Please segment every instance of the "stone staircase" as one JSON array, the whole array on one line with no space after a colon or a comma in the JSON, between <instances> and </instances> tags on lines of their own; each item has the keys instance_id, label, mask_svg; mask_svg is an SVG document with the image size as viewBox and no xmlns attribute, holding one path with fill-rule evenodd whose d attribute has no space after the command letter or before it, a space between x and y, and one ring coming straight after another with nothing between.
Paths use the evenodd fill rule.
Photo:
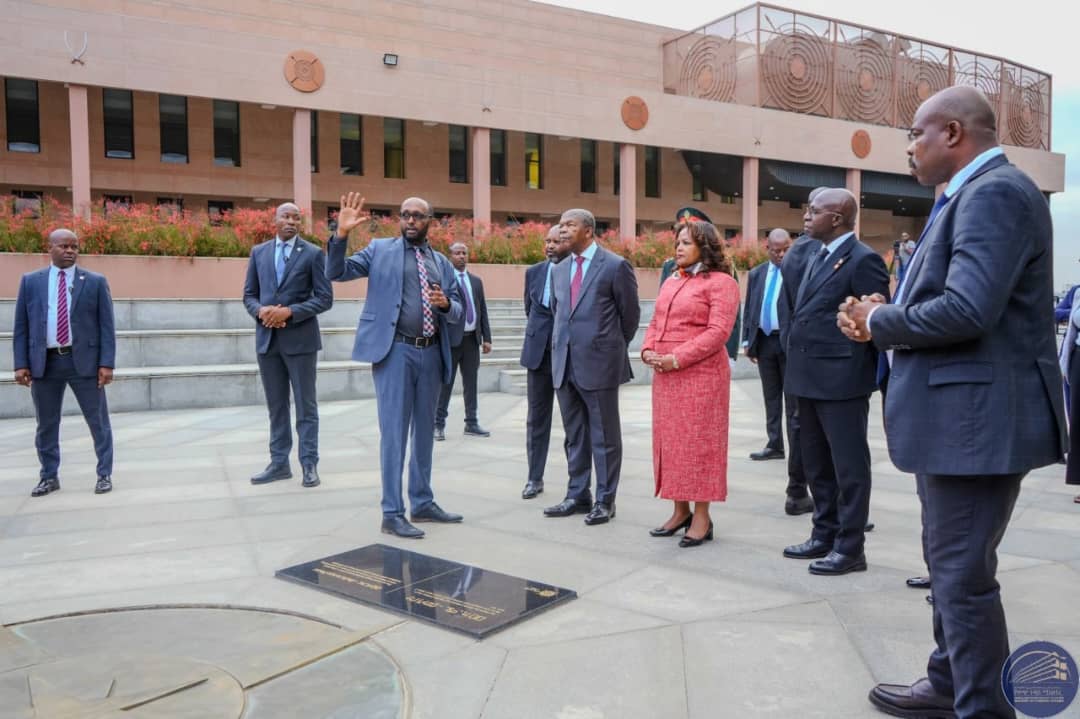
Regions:
<instances>
[{"instance_id":1,"label":"stone staircase","mask_svg":"<svg viewBox=\"0 0 1080 719\"><path fill-rule=\"evenodd\" d=\"M264 401L254 350L254 323L238 299L114 299L117 334L117 367L114 381L107 393L111 412L178 409L260 404ZM320 316L324 348L320 355L317 390L322 401L375 397L370 364L353 362L350 357L363 300L339 299L329 311ZM525 327L523 304L520 300L488 300L493 337L493 352L482 357L478 381L479 391L524 394L526 373L518 363ZM13 383L12 333L15 300L0 300L0 350L0 418L32 417L34 413L29 391ZM641 325L630 350L637 383L649 383L650 375L636 358L653 306L652 301L643 301ZM65 414L79 411L70 391L65 398ZM460 380L454 390L460 392Z\"/></svg>"}]
</instances>

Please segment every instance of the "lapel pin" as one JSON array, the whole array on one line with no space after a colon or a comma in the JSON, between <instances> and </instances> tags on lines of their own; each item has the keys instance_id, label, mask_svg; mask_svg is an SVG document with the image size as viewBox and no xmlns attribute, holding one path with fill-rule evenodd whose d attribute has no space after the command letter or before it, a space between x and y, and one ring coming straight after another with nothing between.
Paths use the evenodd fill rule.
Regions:
<instances>
[{"instance_id":1,"label":"lapel pin","mask_svg":"<svg viewBox=\"0 0 1080 719\"><path fill-rule=\"evenodd\" d=\"M833 266L833 271L837 271L846 261L847 257L839 259Z\"/></svg>"}]
</instances>

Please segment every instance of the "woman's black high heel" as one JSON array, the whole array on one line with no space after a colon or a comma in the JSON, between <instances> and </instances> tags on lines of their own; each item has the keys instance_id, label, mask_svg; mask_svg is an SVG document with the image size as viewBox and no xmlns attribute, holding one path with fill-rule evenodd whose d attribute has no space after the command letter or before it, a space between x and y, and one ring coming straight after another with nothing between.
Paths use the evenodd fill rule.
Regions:
<instances>
[{"instance_id":1,"label":"woman's black high heel","mask_svg":"<svg viewBox=\"0 0 1080 719\"><path fill-rule=\"evenodd\" d=\"M681 529L687 529L690 527L692 519L692 514L687 516L685 520L675 527L670 529L666 529L662 526L649 531L650 536L655 537L671 537L678 531Z\"/></svg>"},{"instance_id":2,"label":"woman's black high heel","mask_svg":"<svg viewBox=\"0 0 1080 719\"><path fill-rule=\"evenodd\" d=\"M698 546L704 542L713 540L713 523L710 519L709 527L705 535L701 538L693 538L685 534L680 540L679 547L684 548Z\"/></svg>"}]
</instances>

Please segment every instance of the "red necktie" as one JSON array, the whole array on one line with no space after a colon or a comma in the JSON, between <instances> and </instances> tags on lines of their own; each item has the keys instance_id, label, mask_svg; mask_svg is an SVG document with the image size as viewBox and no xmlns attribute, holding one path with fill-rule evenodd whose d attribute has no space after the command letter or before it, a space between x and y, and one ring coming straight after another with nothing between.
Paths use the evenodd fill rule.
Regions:
<instances>
[{"instance_id":1,"label":"red necktie","mask_svg":"<svg viewBox=\"0 0 1080 719\"><path fill-rule=\"evenodd\" d=\"M57 342L62 347L70 345L69 327L68 306L68 294L66 276L65 271L59 271L58 275L57 292Z\"/></svg>"},{"instance_id":2,"label":"red necktie","mask_svg":"<svg viewBox=\"0 0 1080 719\"><path fill-rule=\"evenodd\" d=\"M571 308L576 307L579 297L583 276L583 265L585 258L579 255L575 257L576 265L575 271L572 279L570 288L571 304Z\"/></svg>"}]
</instances>

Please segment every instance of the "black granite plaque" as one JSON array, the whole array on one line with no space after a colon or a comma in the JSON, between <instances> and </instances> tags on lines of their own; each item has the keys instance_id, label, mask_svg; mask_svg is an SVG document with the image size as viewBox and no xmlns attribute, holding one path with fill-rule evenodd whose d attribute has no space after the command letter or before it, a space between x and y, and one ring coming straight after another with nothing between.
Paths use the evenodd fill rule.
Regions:
<instances>
[{"instance_id":1,"label":"black granite plaque","mask_svg":"<svg viewBox=\"0 0 1080 719\"><path fill-rule=\"evenodd\" d=\"M275 574L280 578L400 613L481 639L557 604L578 597L574 591L385 545L376 544L279 570Z\"/></svg>"}]
</instances>

